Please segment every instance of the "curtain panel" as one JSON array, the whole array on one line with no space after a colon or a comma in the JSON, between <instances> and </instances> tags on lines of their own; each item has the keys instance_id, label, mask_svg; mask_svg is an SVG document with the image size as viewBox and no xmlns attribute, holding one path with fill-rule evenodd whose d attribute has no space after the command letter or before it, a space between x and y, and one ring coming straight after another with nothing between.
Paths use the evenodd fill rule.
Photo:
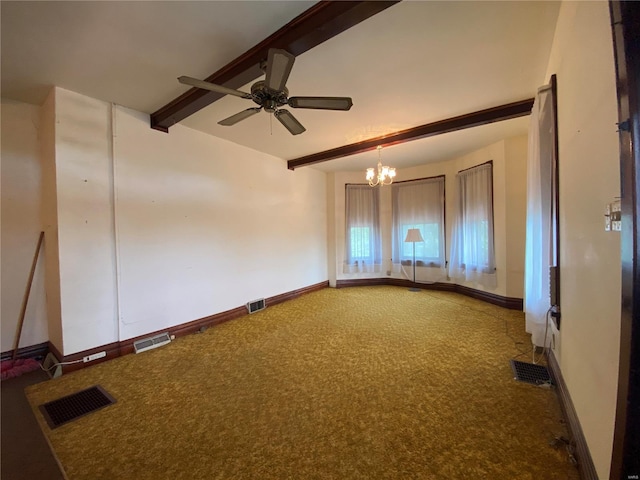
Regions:
<instances>
[{"instance_id":1,"label":"curtain panel","mask_svg":"<svg viewBox=\"0 0 640 480\"><path fill-rule=\"evenodd\" d=\"M345 192L345 205L346 209L345 216L345 256L343 268L343 273L369 273L380 272L382 263L380 223L379 218L379 189L364 185L346 185Z\"/></svg>"},{"instance_id":2,"label":"curtain panel","mask_svg":"<svg viewBox=\"0 0 640 480\"><path fill-rule=\"evenodd\" d=\"M548 90L538 94L535 99L530 120L527 167L527 210L525 260L525 299L524 303L526 331L532 334L532 343L537 346L546 346L544 337L547 319L547 312L550 307L550 282L549 269L552 264L552 176L555 134L554 129L552 92Z\"/></svg>"},{"instance_id":3,"label":"curtain panel","mask_svg":"<svg viewBox=\"0 0 640 480\"><path fill-rule=\"evenodd\" d=\"M413 261L414 244L404 242L408 229L419 229L424 241L415 243L416 281L438 281L446 278L445 241L445 176L392 184L392 258L393 268L395 272L403 271L409 278L413 279L413 272L409 273L403 269L412 265Z\"/></svg>"},{"instance_id":4,"label":"curtain panel","mask_svg":"<svg viewBox=\"0 0 640 480\"><path fill-rule=\"evenodd\" d=\"M451 257L449 269L449 274L451 278L472 282L490 288L495 288L497 284L494 243L493 208L493 188L492 165L491 162L459 172L456 177L458 205L456 219L453 230Z\"/></svg>"}]
</instances>

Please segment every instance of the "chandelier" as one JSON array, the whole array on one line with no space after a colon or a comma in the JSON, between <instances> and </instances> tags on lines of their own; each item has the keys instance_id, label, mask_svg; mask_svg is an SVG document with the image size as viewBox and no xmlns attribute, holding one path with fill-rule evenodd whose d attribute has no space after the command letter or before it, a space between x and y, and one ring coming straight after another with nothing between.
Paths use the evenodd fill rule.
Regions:
<instances>
[{"instance_id":1,"label":"chandelier","mask_svg":"<svg viewBox=\"0 0 640 480\"><path fill-rule=\"evenodd\" d=\"M396 175L396 169L391 167L386 166L382 166L381 159L381 153L382 146L377 146L378 153L377 176L374 168L367 168L366 175L366 179L371 187L387 185L391 184L393 180Z\"/></svg>"}]
</instances>

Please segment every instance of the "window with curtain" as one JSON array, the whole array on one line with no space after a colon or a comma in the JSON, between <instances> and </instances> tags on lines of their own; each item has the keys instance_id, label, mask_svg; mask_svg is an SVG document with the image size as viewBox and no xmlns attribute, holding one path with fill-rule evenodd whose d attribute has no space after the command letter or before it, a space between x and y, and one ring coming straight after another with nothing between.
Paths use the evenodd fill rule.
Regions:
<instances>
[{"instance_id":1,"label":"window with curtain","mask_svg":"<svg viewBox=\"0 0 640 480\"><path fill-rule=\"evenodd\" d=\"M381 270L381 238L379 216L379 189L364 185L346 185L345 196L345 204L346 208L345 215L346 222L345 227L345 254L344 273L364 273L377 272Z\"/></svg>"},{"instance_id":2,"label":"window with curtain","mask_svg":"<svg viewBox=\"0 0 640 480\"><path fill-rule=\"evenodd\" d=\"M492 161L460 172L456 175L457 190L457 213L452 236L452 246L449 273L451 278L472 282L488 287L495 287L497 283L495 263L493 215L493 192Z\"/></svg>"},{"instance_id":3,"label":"window with curtain","mask_svg":"<svg viewBox=\"0 0 640 480\"><path fill-rule=\"evenodd\" d=\"M396 271L407 265L412 265L414 250L414 243L404 241L409 229L419 229L424 241L415 243L416 279L434 281L445 277L445 176L439 176L425 179L396 183L392 184L392 254L394 267Z\"/></svg>"},{"instance_id":4,"label":"window with curtain","mask_svg":"<svg viewBox=\"0 0 640 480\"><path fill-rule=\"evenodd\" d=\"M555 145L556 137L555 111L552 88L543 88L538 94L535 99L530 119L527 170L527 201L525 263L525 327L527 332L532 334L531 341L535 346L548 346L550 338L544 339L547 325L547 311L551 305L550 290L550 267L557 264L557 237L556 224L557 206L554 193L557 186Z\"/></svg>"}]
</instances>

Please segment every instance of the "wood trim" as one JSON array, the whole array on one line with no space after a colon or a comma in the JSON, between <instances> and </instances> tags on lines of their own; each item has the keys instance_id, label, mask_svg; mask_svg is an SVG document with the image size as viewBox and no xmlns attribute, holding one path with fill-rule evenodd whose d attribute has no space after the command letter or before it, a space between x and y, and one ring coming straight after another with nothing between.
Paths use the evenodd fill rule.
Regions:
<instances>
[{"instance_id":1,"label":"wood trim","mask_svg":"<svg viewBox=\"0 0 640 480\"><path fill-rule=\"evenodd\" d=\"M337 280L336 283L336 288L344 288L353 287L368 286L389 285L393 284L390 282L396 279L384 278L367 278L365 279L359 279ZM410 284L412 282L407 282Z\"/></svg>"},{"instance_id":2,"label":"wood trim","mask_svg":"<svg viewBox=\"0 0 640 480\"><path fill-rule=\"evenodd\" d=\"M49 341L48 343L49 351L55 356L58 361L62 361L63 357L63 355L61 353L53 343Z\"/></svg>"},{"instance_id":3,"label":"wood trim","mask_svg":"<svg viewBox=\"0 0 640 480\"><path fill-rule=\"evenodd\" d=\"M49 342L44 342L39 344L23 347L18 349L17 354L17 358L34 358L45 357L49 351ZM0 358L2 361L6 360L11 359L13 354L13 350L9 350L0 354Z\"/></svg>"},{"instance_id":4,"label":"wood trim","mask_svg":"<svg viewBox=\"0 0 640 480\"><path fill-rule=\"evenodd\" d=\"M483 291L452 283L438 282L428 284L420 283L414 284L411 280L392 278L381 278L372 278L337 280L336 284L336 288L341 288L359 286L365 286L388 285L410 288L414 287L429 290L445 291L454 292L508 309L523 311L523 299L512 297L505 297L489 292Z\"/></svg>"},{"instance_id":5,"label":"wood trim","mask_svg":"<svg viewBox=\"0 0 640 480\"><path fill-rule=\"evenodd\" d=\"M329 287L329 281L325 281L310 286L295 290L282 294L267 298L265 302L267 306L274 305L293 299L297 298L304 294L320 290Z\"/></svg>"},{"instance_id":6,"label":"wood trim","mask_svg":"<svg viewBox=\"0 0 640 480\"><path fill-rule=\"evenodd\" d=\"M534 100L533 98L486 109L463 115L407 129L391 134L379 136L374 138L324 151L287 161L288 169L293 170L300 167L319 163L334 159L374 150L380 145L386 147L420 139L496 122L530 115Z\"/></svg>"},{"instance_id":7,"label":"wood trim","mask_svg":"<svg viewBox=\"0 0 640 480\"><path fill-rule=\"evenodd\" d=\"M554 73L550 79L553 112L554 132L554 152L552 169L553 173L552 185L553 193L553 207L552 211L555 233L554 244L555 256L554 260L555 272L555 291L556 303L559 308L557 312L551 315L552 320L558 330L560 330L561 318L561 296L560 279L561 275L560 268L560 217L559 213L560 199L559 189L560 185L559 178L559 145L558 122L558 104L557 77Z\"/></svg>"},{"instance_id":8,"label":"wood trim","mask_svg":"<svg viewBox=\"0 0 640 480\"><path fill-rule=\"evenodd\" d=\"M620 157L621 206L622 215L621 248L621 305L619 361L617 401L610 478L640 478L640 368L640 267L638 260L640 253L640 175L638 170L640 166L640 4L636 2L609 1L613 46L616 71Z\"/></svg>"},{"instance_id":9,"label":"wood trim","mask_svg":"<svg viewBox=\"0 0 640 480\"><path fill-rule=\"evenodd\" d=\"M47 346L61 362L73 362L81 359L85 356L104 351L107 353L106 357L87 363L80 362L67 365L63 365L63 373L68 373L121 356L135 353L134 344L138 340L167 332L177 338L198 332L202 328L209 328L231 320L246 316L248 312L244 305L236 308L178 325L148 333L143 335L97 347L87 350L64 356L49 341ZM329 286L329 281L324 281L285 293L266 298L265 302L267 306L274 305L299 297L304 294L320 290Z\"/></svg>"},{"instance_id":10,"label":"wood trim","mask_svg":"<svg viewBox=\"0 0 640 480\"><path fill-rule=\"evenodd\" d=\"M461 170L457 172L458 174L469 171L473 169L481 167L487 165L491 165L492 169L493 167L493 160L489 160L480 164L469 167L465 169Z\"/></svg>"},{"instance_id":11,"label":"wood trim","mask_svg":"<svg viewBox=\"0 0 640 480\"><path fill-rule=\"evenodd\" d=\"M598 476L583 432L566 384L563 378L561 370L553 352L551 350L547 356L547 362L552 379L559 397L561 408L569 430L571 446L575 449L574 455L577 461L582 480L598 480Z\"/></svg>"},{"instance_id":12,"label":"wood trim","mask_svg":"<svg viewBox=\"0 0 640 480\"><path fill-rule=\"evenodd\" d=\"M505 308L514 310L523 311L523 299L519 298L502 296L489 292L479 290L456 284L455 291L458 293Z\"/></svg>"},{"instance_id":13,"label":"wood trim","mask_svg":"<svg viewBox=\"0 0 640 480\"><path fill-rule=\"evenodd\" d=\"M418 178L409 180L399 181L394 181L392 185L397 185L406 184L410 183L423 181L428 180L434 180L442 178L446 181L446 174L442 174L440 175Z\"/></svg>"},{"instance_id":14,"label":"wood trim","mask_svg":"<svg viewBox=\"0 0 640 480\"><path fill-rule=\"evenodd\" d=\"M233 89L237 89L259 78L263 73L259 67L262 60L266 60L269 48L279 48L284 49L297 56L309 50L397 3L397 1L320 1L274 33L204 80ZM224 94L193 88L150 115L151 128L167 133L170 127L221 98Z\"/></svg>"}]
</instances>

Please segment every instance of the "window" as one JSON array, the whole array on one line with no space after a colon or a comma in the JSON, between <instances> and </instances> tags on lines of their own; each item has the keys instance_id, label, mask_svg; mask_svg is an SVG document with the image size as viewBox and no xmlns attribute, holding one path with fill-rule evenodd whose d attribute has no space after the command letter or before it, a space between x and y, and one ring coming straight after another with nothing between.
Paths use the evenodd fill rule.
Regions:
<instances>
[{"instance_id":1,"label":"window","mask_svg":"<svg viewBox=\"0 0 640 480\"><path fill-rule=\"evenodd\" d=\"M381 263L381 248L378 201L379 189L372 188L367 185L346 185L345 196L346 209L345 214L346 223L345 238L346 239L344 273L355 273L376 272L380 271Z\"/></svg>"},{"instance_id":2,"label":"window","mask_svg":"<svg viewBox=\"0 0 640 480\"><path fill-rule=\"evenodd\" d=\"M453 240L449 273L452 278L475 282L488 287L496 287L495 258L493 235L493 195L492 162L484 164L459 172L457 176L458 200L456 221L453 232Z\"/></svg>"},{"instance_id":3,"label":"window","mask_svg":"<svg viewBox=\"0 0 640 480\"><path fill-rule=\"evenodd\" d=\"M371 244L372 246L371 237L371 227L359 227L355 226L350 228L351 256L354 259L358 259L363 260L371 257L372 253Z\"/></svg>"},{"instance_id":4,"label":"window","mask_svg":"<svg viewBox=\"0 0 640 480\"><path fill-rule=\"evenodd\" d=\"M439 261L440 251L440 234L442 230L438 223L423 223L419 224L402 224L400 238L405 239L409 229L419 229L425 242L416 243L415 248L416 259L423 262ZM400 255L401 260L413 259L413 243L403 242L402 247L402 251Z\"/></svg>"},{"instance_id":5,"label":"window","mask_svg":"<svg viewBox=\"0 0 640 480\"><path fill-rule=\"evenodd\" d=\"M404 241L409 229L419 229L424 241L415 243L415 252L416 266L421 268L416 273L416 278L424 280L436 280L444 277L445 257L445 240L444 236L445 228L445 177L441 176L418 180L392 184L393 238L393 261L396 271L406 265L413 265L414 244Z\"/></svg>"}]
</instances>

